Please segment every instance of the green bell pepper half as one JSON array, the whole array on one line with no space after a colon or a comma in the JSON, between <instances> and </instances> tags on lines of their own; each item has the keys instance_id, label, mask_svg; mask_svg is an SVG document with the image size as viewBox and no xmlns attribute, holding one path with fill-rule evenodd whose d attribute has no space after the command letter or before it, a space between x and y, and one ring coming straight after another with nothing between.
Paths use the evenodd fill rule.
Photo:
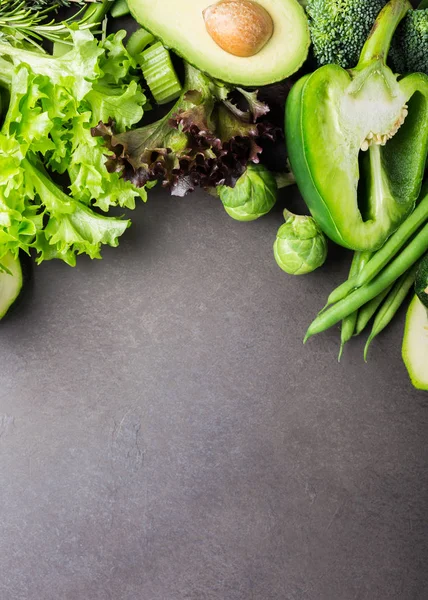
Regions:
<instances>
[{"instance_id":1,"label":"green bell pepper half","mask_svg":"<svg viewBox=\"0 0 428 600\"><path fill-rule=\"evenodd\" d=\"M287 99L285 125L287 147L290 163L298 186L313 216L327 235L338 244L354 250L371 251L380 247L413 209L421 188L428 152L428 77L417 72L401 78L393 73L385 63L394 31L411 6L407 0L391 0L381 11L365 44L356 68L348 71L336 65L327 65L300 79L293 87Z\"/></svg>"}]
</instances>

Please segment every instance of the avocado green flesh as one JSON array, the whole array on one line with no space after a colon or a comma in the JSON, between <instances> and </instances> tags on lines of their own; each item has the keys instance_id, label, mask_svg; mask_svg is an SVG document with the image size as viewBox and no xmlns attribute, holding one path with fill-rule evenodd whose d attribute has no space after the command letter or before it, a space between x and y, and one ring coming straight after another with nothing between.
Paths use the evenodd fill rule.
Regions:
<instances>
[{"instance_id":1,"label":"avocado green flesh","mask_svg":"<svg viewBox=\"0 0 428 600\"><path fill-rule=\"evenodd\" d=\"M23 283L23 275L21 265L19 259L15 259L11 254L8 254L0 260L0 264L10 271L10 274L4 271L0 271L0 320L4 317L10 308L17 299L21 291Z\"/></svg>"},{"instance_id":2,"label":"avocado green flesh","mask_svg":"<svg viewBox=\"0 0 428 600\"><path fill-rule=\"evenodd\" d=\"M245 86L256 86L265 85L282 80L298 70L306 59L310 42L307 20L303 9L296 0L258 0L259 4L265 8L273 20L274 28L273 35L258 53L250 57L237 57L227 52L215 43L207 31L203 17L203 11L215 2L211 0L135 0L128 0L128 6L135 19L147 30L160 39L165 46L172 49L195 67L224 82Z\"/></svg>"},{"instance_id":3,"label":"avocado green flesh","mask_svg":"<svg viewBox=\"0 0 428 600\"><path fill-rule=\"evenodd\" d=\"M415 295L409 307L407 314L403 341L402 356L412 382L417 389L428 390L428 314L427 310L416 295Z\"/></svg>"}]
</instances>

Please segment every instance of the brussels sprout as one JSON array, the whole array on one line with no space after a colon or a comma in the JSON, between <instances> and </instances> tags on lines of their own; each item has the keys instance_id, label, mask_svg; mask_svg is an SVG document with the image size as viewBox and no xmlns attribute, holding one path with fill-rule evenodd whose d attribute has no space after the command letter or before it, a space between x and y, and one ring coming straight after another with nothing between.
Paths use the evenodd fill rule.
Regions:
<instances>
[{"instance_id":1,"label":"brussels sprout","mask_svg":"<svg viewBox=\"0 0 428 600\"><path fill-rule=\"evenodd\" d=\"M249 163L244 173L238 180L235 187L223 186L219 186L217 190L226 212L233 218L239 221L252 221L264 215L270 211L274 205L276 201L277 184L274 175L270 172L264 166L259 164Z\"/></svg>"},{"instance_id":2,"label":"brussels sprout","mask_svg":"<svg viewBox=\"0 0 428 600\"><path fill-rule=\"evenodd\" d=\"M326 238L314 219L309 216L299 215L295 215L286 210L284 212L285 223L279 228L275 242L273 247L275 259L280 268L288 273L297 275L309 273L321 266L325 261L327 254L327 242Z\"/></svg>"}]
</instances>

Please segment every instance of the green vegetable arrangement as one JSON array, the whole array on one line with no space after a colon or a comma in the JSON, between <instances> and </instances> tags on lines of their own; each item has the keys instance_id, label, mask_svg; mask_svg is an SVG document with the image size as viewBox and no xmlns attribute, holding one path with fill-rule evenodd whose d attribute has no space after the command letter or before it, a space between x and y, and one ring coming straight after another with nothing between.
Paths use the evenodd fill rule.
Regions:
<instances>
[{"instance_id":1,"label":"green vegetable arrangement","mask_svg":"<svg viewBox=\"0 0 428 600\"><path fill-rule=\"evenodd\" d=\"M425 186L428 146L428 0L413 9L407 0L301 0L306 13L292 0L286 2L296 21L292 53L286 56L287 65L275 64L268 74L261 48L277 58L284 39L274 32L290 25L285 8L272 3L271 16L252 0L237 0L232 8L262 19L265 38L239 60L230 50L235 42L248 49L239 26L234 36L218 40L214 10L210 9L210 22L203 25L193 3L186 5L204 47L186 57L187 33L160 11L131 10L150 19L150 33L141 25L125 42L125 30L107 36L106 14L116 19L129 12L127 0L107 0L86 6L82 2L66 21L52 20L58 9L69 5L68 0L45 1L0 0L0 97L3 111L0 132L0 319L19 298L24 279L20 262L21 253L33 254L37 262L58 258L73 266L79 253L100 259L103 245L116 246L131 222L128 218L108 215L111 208L135 209L137 199L147 200L147 189L158 183L175 196L184 196L199 187L209 192L235 221L251 222L265 216L276 203L278 190L296 183L312 215L295 215L286 210L273 244L273 256L281 270L294 275L308 274L324 265L328 249L327 238L354 251L348 279L330 293L327 303L309 327L305 340L340 323L340 358L347 343L373 322L364 353L366 359L373 339L391 322L413 288L415 293L407 315L402 352L413 385L428 391L428 182ZM288 156L283 173L273 173L261 160L265 144L281 139L281 129L268 119L279 95L285 105L285 136ZM294 79L258 91L231 84L231 80L250 82L253 67L256 80L271 83L307 55L308 30L312 41L311 57ZM159 32L174 40L173 46L184 58L181 69ZM168 105L159 120L146 119L150 105ZM194 64L212 65L213 73L202 72ZM279 19L269 30L272 14ZM219 1L220 10L233 10Z\"/></svg>"},{"instance_id":2,"label":"green vegetable arrangement","mask_svg":"<svg viewBox=\"0 0 428 600\"><path fill-rule=\"evenodd\" d=\"M34 253L37 262L58 258L73 266L78 254L86 253L92 258L100 258L102 245L116 246L130 223L129 219L108 216L110 208L134 209L136 198L147 200L146 188L160 181L176 195L184 195L198 185L215 193L216 186L232 186L258 163L262 149L258 140L274 138L277 130L268 123L257 122L270 109L257 99L257 93L240 90L241 106L235 105L231 87L214 81L185 63L186 75L183 88L174 69L168 50L143 29L136 30L124 47L125 30L106 37L104 23L101 38L95 35L112 4L109 0L81 8L65 22L51 22L51 11L69 3L65 2L14 3L8 0L2 3L4 22L0 21L0 82L5 108L0 133L0 267L7 277L13 271L6 266L12 259L19 266L19 252ZM144 80L155 102L161 104L180 98L161 121L136 129L149 105L141 84ZM269 208L274 204L277 185L274 178ZM45 40L53 42L53 55L46 51ZM11 305L4 300L5 311ZM272 177L266 169L266 178Z\"/></svg>"},{"instance_id":3,"label":"green vegetable arrangement","mask_svg":"<svg viewBox=\"0 0 428 600\"><path fill-rule=\"evenodd\" d=\"M427 261L419 262L428 250L428 187L421 188L424 180L428 149L428 106L426 66L428 43L428 14L425 1L414 11L406 0L384 2L364 46L359 45L369 10L379 10L375 3L322 1L310 0L307 7L314 44L314 54L321 65L327 55L329 64L299 80L289 96L286 108L286 129L290 162L299 187L314 217L331 239L355 251L348 279L330 294L326 306L309 327L305 340L341 322L340 360L344 346L353 336L362 333L373 318L373 324L364 351L366 360L371 342L391 321L414 287L419 295L409 309L403 344L403 358L415 387L428 390L428 380L421 373L428 373L427 317L419 305L427 288ZM403 76L394 75L386 63L390 47L392 66L400 63ZM357 66L345 72L342 67L349 67L356 50L362 51ZM368 9L363 18L357 17L364 4Z\"/></svg>"},{"instance_id":4,"label":"green vegetable arrangement","mask_svg":"<svg viewBox=\"0 0 428 600\"><path fill-rule=\"evenodd\" d=\"M395 30L410 8L408 0L392 0L382 10L362 50L357 66L348 72L337 65L326 65L299 80L292 89L287 101L285 121L286 139L291 167L302 195L312 214L327 235L337 243L354 250L371 251L378 249L413 209L422 184L428 147L428 76L416 72L398 79L386 64L389 47Z\"/></svg>"}]
</instances>

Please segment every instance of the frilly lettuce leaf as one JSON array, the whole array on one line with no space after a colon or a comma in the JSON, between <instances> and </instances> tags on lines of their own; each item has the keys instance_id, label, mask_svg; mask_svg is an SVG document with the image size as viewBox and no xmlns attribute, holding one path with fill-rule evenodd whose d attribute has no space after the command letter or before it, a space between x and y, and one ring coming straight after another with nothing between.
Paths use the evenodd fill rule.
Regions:
<instances>
[{"instance_id":1,"label":"frilly lettuce leaf","mask_svg":"<svg viewBox=\"0 0 428 600\"><path fill-rule=\"evenodd\" d=\"M38 262L58 257L71 265L75 264L77 254L85 253L92 258L100 258L102 245L117 246L119 238L130 224L128 220L102 215L99 210L107 212L111 206L134 208L136 198L146 199L146 190L120 178L118 173L107 171L105 164L109 152L102 139L91 136L91 127L102 119L114 119L119 129L124 131L141 120L146 102L145 95L137 82L133 69L135 65L123 45L124 31L110 36L99 43L89 31L71 30L73 45L67 54L55 58L37 51L23 50L0 42L1 63L3 83L9 82L10 104L0 132L0 258L10 251L15 255L20 251L36 250ZM68 194L52 179L48 172L61 174L69 179Z\"/></svg>"},{"instance_id":2,"label":"frilly lettuce leaf","mask_svg":"<svg viewBox=\"0 0 428 600\"><path fill-rule=\"evenodd\" d=\"M35 73L48 77L52 85L58 85L70 91L78 102L91 90L93 81L99 78L102 74L99 64L99 57L105 52L93 35L89 30L70 29L73 44L69 52L57 58L38 51L17 48L5 43L0 43L0 54L9 56L16 65L24 63Z\"/></svg>"},{"instance_id":3,"label":"frilly lettuce leaf","mask_svg":"<svg viewBox=\"0 0 428 600\"><path fill-rule=\"evenodd\" d=\"M106 121L114 115L117 128L123 131L142 119L143 113L143 105L145 101L145 96L135 81L131 81L126 87L103 84L95 85L85 98L85 102L89 104L92 113L91 126L95 126L100 121Z\"/></svg>"},{"instance_id":4,"label":"frilly lettuce leaf","mask_svg":"<svg viewBox=\"0 0 428 600\"><path fill-rule=\"evenodd\" d=\"M125 80L129 81L132 77L130 74L130 69L137 67L135 59L131 57L124 46L123 41L126 36L125 30L121 30L107 37L103 43L104 53L100 58L99 65L102 72L102 82L105 84L120 84ZM139 78L134 76L136 81Z\"/></svg>"},{"instance_id":5,"label":"frilly lettuce leaf","mask_svg":"<svg viewBox=\"0 0 428 600\"><path fill-rule=\"evenodd\" d=\"M258 163L262 148L259 142L264 139L273 139L279 131L268 123L256 121L268 111L268 107L257 99L257 92L240 94L247 103L247 110L241 110L228 99L230 89L220 85L190 65L185 63L185 80L182 94L170 112L157 122L124 132L119 130L113 119L107 120L103 119L92 129L93 135L103 137L111 152L106 165L110 173L120 173L123 179L137 186L144 186L149 182L158 181L170 189L172 195L183 196L197 187L208 189L221 185L234 186L249 163Z\"/></svg>"},{"instance_id":6,"label":"frilly lettuce leaf","mask_svg":"<svg viewBox=\"0 0 428 600\"><path fill-rule=\"evenodd\" d=\"M118 246L118 237L123 234L129 225L130 221L99 215L89 207L67 195L43 172L42 167L35 165L25 158L23 165L27 186L27 192L35 201L40 203L40 208L44 210L44 216L48 223L37 234L36 244L40 253L39 262L47 258L60 257L71 265L75 265L75 254L87 253L91 258L100 258L100 249L102 244L113 246ZM46 241L50 248L46 250Z\"/></svg>"}]
</instances>

